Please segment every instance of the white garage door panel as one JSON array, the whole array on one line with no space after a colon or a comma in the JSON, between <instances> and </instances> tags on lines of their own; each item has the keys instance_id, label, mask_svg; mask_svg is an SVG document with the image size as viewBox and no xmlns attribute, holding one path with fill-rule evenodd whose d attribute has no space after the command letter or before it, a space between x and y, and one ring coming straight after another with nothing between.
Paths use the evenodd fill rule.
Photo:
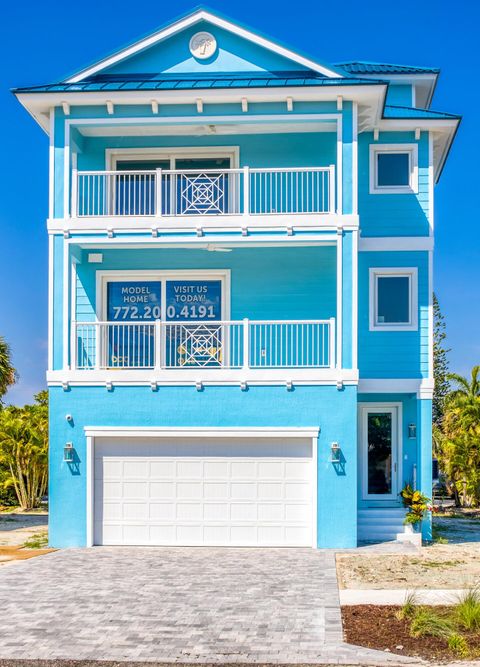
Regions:
<instances>
[{"instance_id":1,"label":"white garage door panel","mask_svg":"<svg viewBox=\"0 0 480 667\"><path fill-rule=\"evenodd\" d=\"M194 439L158 440L106 439L98 441L95 448L94 523L94 544L125 545L214 545L311 546L313 539L313 494L314 490L312 446L308 439Z\"/></svg>"}]
</instances>

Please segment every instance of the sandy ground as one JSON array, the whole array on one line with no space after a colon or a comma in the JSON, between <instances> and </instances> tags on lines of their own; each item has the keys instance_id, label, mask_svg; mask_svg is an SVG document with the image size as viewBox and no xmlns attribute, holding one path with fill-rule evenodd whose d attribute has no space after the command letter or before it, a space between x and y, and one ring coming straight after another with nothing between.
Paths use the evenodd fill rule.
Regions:
<instances>
[{"instance_id":1,"label":"sandy ground","mask_svg":"<svg viewBox=\"0 0 480 667\"><path fill-rule=\"evenodd\" d=\"M435 535L448 543L436 543L410 553L379 554L373 549L360 552L342 553L337 555L337 569L340 587L344 589L449 589L461 589L480 584L480 519L434 518Z\"/></svg>"},{"instance_id":2,"label":"sandy ground","mask_svg":"<svg viewBox=\"0 0 480 667\"><path fill-rule=\"evenodd\" d=\"M32 549L22 548L25 542L35 536L46 536L48 533L48 514L44 512L28 513L24 513L15 511L10 513L0 513L0 566L4 566L9 565L17 561L23 560L42 555L51 551L50 549Z\"/></svg>"},{"instance_id":3,"label":"sandy ground","mask_svg":"<svg viewBox=\"0 0 480 667\"><path fill-rule=\"evenodd\" d=\"M29 538L40 533L45 533L48 529L48 513L31 513L14 512L10 513L0 513L0 546L21 546Z\"/></svg>"}]
</instances>

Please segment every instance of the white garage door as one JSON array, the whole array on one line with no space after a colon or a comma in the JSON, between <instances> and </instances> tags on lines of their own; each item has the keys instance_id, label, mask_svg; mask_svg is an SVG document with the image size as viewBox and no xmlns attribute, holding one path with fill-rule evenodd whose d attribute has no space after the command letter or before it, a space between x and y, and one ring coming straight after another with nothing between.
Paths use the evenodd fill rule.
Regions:
<instances>
[{"instance_id":1,"label":"white garage door","mask_svg":"<svg viewBox=\"0 0 480 667\"><path fill-rule=\"evenodd\" d=\"M311 439L215 439L195 438L167 440L169 439L98 439L95 446L94 523L94 543L108 545L154 545L311 546L313 542L313 507L314 477Z\"/></svg>"}]
</instances>

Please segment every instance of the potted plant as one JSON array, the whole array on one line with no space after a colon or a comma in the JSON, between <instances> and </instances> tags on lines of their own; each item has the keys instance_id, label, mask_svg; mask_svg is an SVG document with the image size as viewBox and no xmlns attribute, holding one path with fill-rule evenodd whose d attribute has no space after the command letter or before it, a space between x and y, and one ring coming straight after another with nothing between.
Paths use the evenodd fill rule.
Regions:
<instances>
[{"instance_id":1,"label":"potted plant","mask_svg":"<svg viewBox=\"0 0 480 667\"><path fill-rule=\"evenodd\" d=\"M419 491L413 489L411 485L407 483L400 493L404 507L408 509L404 522L406 532L412 532L417 531L422 520L428 511L431 511L430 499Z\"/></svg>"}]
</instances>

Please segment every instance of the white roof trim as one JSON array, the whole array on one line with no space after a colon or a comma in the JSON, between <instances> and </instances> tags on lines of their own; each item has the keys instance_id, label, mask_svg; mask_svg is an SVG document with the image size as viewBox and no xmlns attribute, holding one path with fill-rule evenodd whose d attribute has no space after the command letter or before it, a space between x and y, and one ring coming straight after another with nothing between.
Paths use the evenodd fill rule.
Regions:
<instances>
[{"instance_id":1,"label":"white roof trim","mask_svg":"<svg viewBox=\"0 0 480 667\"><path fill-rule=\"evenodd\" d=\"M293 438L298 439L317 438L320 428L315 426L309 427L192 427L124 427L84 426L85 436L92 437L130 437L134 435L138 437L152 437L156 438L169 437L210 438L214 437L223 438L227 437L248 438Z\"/></svg>"},{"instance_id":2,"label":"white roof trim","mask_svg":"<svg viewBox=\"0 0 480 667\"><path fill-rule=\"evenodd\" d=\"M81 71L67 80L67 83L75 83L123 60L159 42L164 40L201 21L205 20L217 26L287 58L328 77L343 78L339 72L327 68L317 63L248 30L204 10L200 10L187 17L173 23L169 26L149 36Z\"/></svg>"}]
</instances>

